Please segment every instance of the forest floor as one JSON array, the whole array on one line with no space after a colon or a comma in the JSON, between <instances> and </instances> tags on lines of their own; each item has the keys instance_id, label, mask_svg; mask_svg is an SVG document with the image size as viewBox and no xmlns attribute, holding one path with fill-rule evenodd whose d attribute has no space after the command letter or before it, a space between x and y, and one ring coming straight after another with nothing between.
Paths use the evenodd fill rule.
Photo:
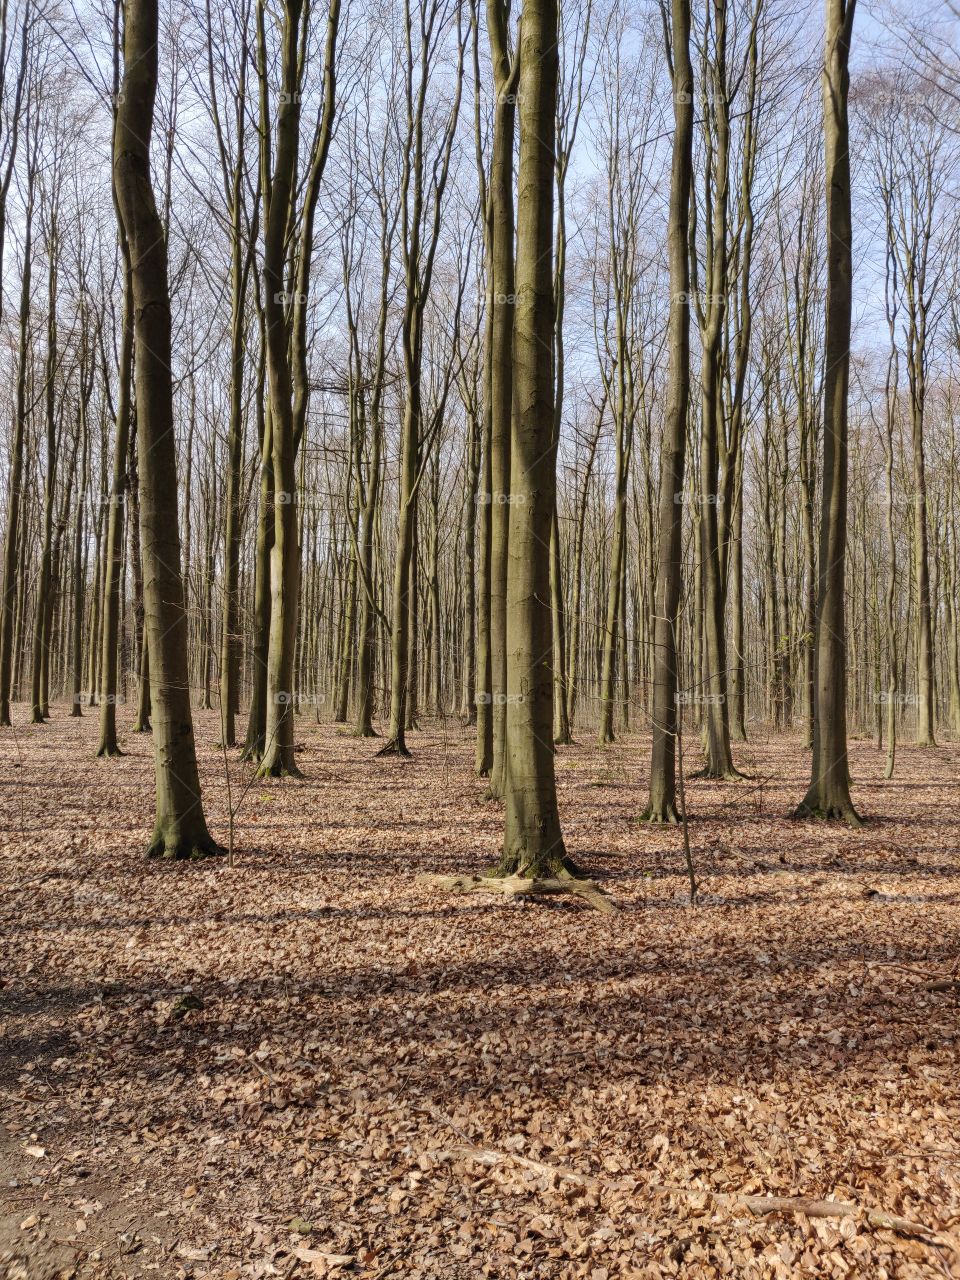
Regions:
<instances>
[{"instance_id":1,"label":"forest floor","mask_svg":"<svg viewBox=\"0 0 960 1280\"><path fill-rule=\"evenodd\" d=\"M413 735L413 761L374 760L375 743L298 721L305 781L252 785L237 816L236 863L157 864L141 857L152 815L152 746L122 719L124 758L96 761L96 715L73 721L59 705L50 724L0 735L0 871L4 952L0 986L0 1275L16 1280L78 1278L459 1277L895 1277L960 1276L960 1002L955 991L928 990L960 957L960 745L902 750L891 783L872 743L851 744L856 800L870 822L859 832L788 820L810 765L798 739L758 739L736 751L750 782L687 785L701 902L689 906L680 832L642 827L648 744L640 735L603 750L584 738L558 757L562 816L570 852L605 883L619 911L605 916L573 898L534 902L478 893L453 897L415 880L416 872L474 873L498 853L501 815L471 773L472 743L455 723ZM197 714L210 826L224 838L226 797L216 713ZM860 1207L853 1217L753 1214L742 1195L829 1198ZM868 1211L902 1215L931 1234L887 1230ZM250 772L233 762L234 800Z\"/></svg>"}]
</instances>

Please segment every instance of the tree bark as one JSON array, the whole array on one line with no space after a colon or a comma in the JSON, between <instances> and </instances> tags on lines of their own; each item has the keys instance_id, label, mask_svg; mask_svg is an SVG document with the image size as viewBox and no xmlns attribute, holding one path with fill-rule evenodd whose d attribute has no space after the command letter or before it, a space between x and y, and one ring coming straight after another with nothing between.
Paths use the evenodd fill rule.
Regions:
<instances>
[{"instance_id":1,"label":"tree bark","mask_svg":"<svg viewBox=\"0 0 960 1280\"><path fill-rule=\"evenodd\" d=\"M674 128L668 233L671 303L667 338L669 357L668 388L660 459L659 546L655 592L653 726L649 803L643 817L653 823L678 823L676 783L676 746L678 727L678 650L677 623L681 585L682 545L682 516L687 412L689 400L690 315L688 301L690 278L688 247L689 211L692 184L693 80L690 53L690 0L672 0L671 36Z\"/></svg>"},{"instance_id":2,"label":"tree bark","mask_svg":"<svg viewBox=\"0 0 960 1280\"><path fill-rule=\"evenodd\" d=\"M141 540L144 570L145 622L153 672L155 716L156 819L148 853L167 858L195 858L223 852L209 834L203 810L190 704L187 653L187 629L182 580L171 364L171 324L166 243L151 184L149 157L158 69L158 0L126 0L123 85L117 109L113 161L117 210L130 253L139 434L141 443Z\"/></svg>"},{"instance_id":3,"label":"tree bark","mask_svg":"<svg viewBox=\"0 0 960 1280\"><path fill-rule=\"evenodd\" d=\"M519 69L520 134L517 223L516 301L513 329L513 406L508 545L506 734L503 770L505 821L500 874L547 879L576 870L566 857L557 804L553 734L553 677L549 545L556 501L556 456L553 349L555 306L553 270L554 155L558 77L557 0L525 0L521 23Z\"/></svg>"},{"instance_id":4,"label":"tree bark","mask_svg":"<svg viewBox=\"0 0 960 1280\"><path fill-rule=\"evenodd\" d=\"M796 815L842 819L855 826L861 822L850 798L846 735L846 654L844 601L847 518L847 428L852 296L852 219L847 101L849 86L848 60L856 0L827 0L823 85L826 170L828 260L824 389L824 450L817 609L815 637L813 755L811 783Z\"/></svg>"}]
</instances>

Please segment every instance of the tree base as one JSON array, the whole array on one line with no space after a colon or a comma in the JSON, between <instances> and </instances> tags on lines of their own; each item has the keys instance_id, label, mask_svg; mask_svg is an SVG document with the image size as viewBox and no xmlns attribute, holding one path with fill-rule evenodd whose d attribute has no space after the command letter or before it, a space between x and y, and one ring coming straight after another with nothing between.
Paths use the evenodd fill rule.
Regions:
<instances>
[{"instance_id":1,"label":"tree base","mask_svg":"<svg viewBox=\"0 0 960 1280\"><path fill-rule=\"evenodd\" d=\"M120 757L124 755L116 742L110 743L101 743L96 754L98 758L111 758Z\"/></svg>"},{"instance_id":2,"label":"tree base","mask_svg":"<svg viewBox=\"0 0 960 1280\"><path fill-rule=\"evenodd\" d=\"M682 824L682 819L673 803L655 806L649 806L640 814L639 821L649 825L677 826Z\"/></svg>"},{"instance_id":3,"label":"tree base","mask_svg":"<svg viewBox=\"0 0 960 1280\"><path fill-rule=\"evenodd\" d=\"M402 738L393 737L381 749L376 752L376 758L384 757L393 755L398 757L407 759L412 758L410 752Z\"/></svg>"},{"instance_id":4,"label":"tree base","mask_svg":"<svg viewBox=\"0 0 960 1280\"><path fill-rule=\"evenodd\" d=\"M256 778L284 778L303 779L304 775L294 761L285 759L281 756L273 759L266 758L262 759L256 772Z\"/></svg>"},{"instance_id":5,"label":"tree base","mask_svg":"<svg viewBox=\"0 0 960 1280\"><path fill-rule=\"evenodd\" d=\"M853 828L859 828L864 825L864 821L856 811L851 802L840 802L823 806L804 800L791 815L795 819L811 819L821 821L842 821Z\"/></svg>"},{"instance_id":6,"label":"tree base","mask_svg":"<svg viewBox=\"0 0 960 1280\"><path fill-rule=\"evenodd\" d=\"M155 836L146 853L147 858L174 861L196 861L212 857L218 857L227 855L227 849L219 845L210 837L196 841L186 840L178 840L171 844L162 836Z\"/></svg>"},{"instance_id":7,"label":"tree base","mask_svg":"<svg viewBox=\"0 0 960 1280\"><path fill-rule=\"evenodd\" d=\"M417 881L448 892L463 893L476 891L500 893L510 898L567 895L579 897L595 909L605 914L612 914L617 908L597 882L568 875L540 878L515 875L499 876L450 876L423 874L416 877Z\"/></svg>"},{"instance_id":8,"label":"tree base","mask_svg":"<svg viewBox=\"0 0 960 1280\"><path fill-rule=\"evenodd\" d=\"M747 776L732 766L713 769L709 764L705 764L703 768L689 775L690 779L732 782L747 780Z\"/></svg>"},{"instance_id":9,"label":"tree base","mask_svg":"<svg viewBox=\"0 0 960 1280\"><path fill-rule=\"evenodd\" d=\"M144 720L139 720L133 725L133 733L143 734L152 732L152 725L149 719Z\"/></svg>"},{"instance_id":10,"label":"tree base","mask_svg":"<svg viewBox=\"0 0 960 1280\"><path fill-rule=\"evenodd\" d=\"M358 738L377 738L380 736L372 726L363 726L355 728L351 736Z\"/></svg>"}]
</instances>

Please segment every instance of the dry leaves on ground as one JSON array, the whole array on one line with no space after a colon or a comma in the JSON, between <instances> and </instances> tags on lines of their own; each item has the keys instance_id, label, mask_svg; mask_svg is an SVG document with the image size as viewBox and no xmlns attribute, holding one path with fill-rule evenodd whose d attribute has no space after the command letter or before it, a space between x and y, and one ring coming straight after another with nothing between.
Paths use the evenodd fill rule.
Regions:
<instances>
[{"instance_id":1,"label":"dry leaves on ground","mask_svg":"<svg viewBox=\"0 0 960 1280\"><path fill-rule=\"evenodd\" d=\"M679 832L641 827L648 743L639 736L603 750L585 742L558 755L561 808L570 851L617 901L618 913L604 916L576 900L446 894L416 879L417 873L472 875L495 858L502 817L471 773L472 741L454 725L415 734L413 762L374 759L375 744L299 721L305 782L255 783L237 819L237 863L149 864L141 857L152 809L151 741L126 732L122 760L95 761L95 719L69 720L59 706L50 725L18 729L19 751L7 730L0 793L4 935L0 1255L8 1277L433 1277L871 1277L960 1276L957 1037L959 1004L951 973L960 953L960 747L901 751L892 783L871 743L852 744L857 801L872 822L858 832L787 820L809 764L798 740L757 740L739 751L749 782L687 786L702 900L690 907ZM215 713L198 714L210 825L224 835L226 798ZM841 1201L859 1208L847 1217L754 1213L743 1196ZM923 1224L921 1239L877 1225L880 1211ZM249 772L231 761L235 797Z\"/></svg>"}]
</instances>

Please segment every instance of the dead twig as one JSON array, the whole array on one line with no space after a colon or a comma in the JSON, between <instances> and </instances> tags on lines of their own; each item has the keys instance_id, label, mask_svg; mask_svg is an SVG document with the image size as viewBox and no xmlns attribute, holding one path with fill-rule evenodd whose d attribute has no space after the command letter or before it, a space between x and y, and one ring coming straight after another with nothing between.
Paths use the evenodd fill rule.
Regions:
<instances>
[{"instance_id":1,"label":"dead twig","mask_svg":"<svg viewBox=\"0 0 960 1280\"><path fill-rule=\"evenodd\" d=\"M811 1218L832 1219L856 1218L877 1229L886 1229L902 1236L918 1239L950 1250L960 1257L960 1246L952 1235L900 1216L854 1203L817 1199L803 1196L783 1197L733 1193L718 1193L672 1185L641 1183L635 1180L636 1189L644 1194L671 1195L694 1199L703 1199L716 1206L734 1209L745 1206L754 1216L801 1214ZM554 1182L565 1182L592 1191L623 1189L623 1182L582 1174L567 1167L549 1164L513 1153L463 1145L426 1152L431 1159L469 1160L487 1167L513 1164Z\"/></svg>"}]
</instances>

